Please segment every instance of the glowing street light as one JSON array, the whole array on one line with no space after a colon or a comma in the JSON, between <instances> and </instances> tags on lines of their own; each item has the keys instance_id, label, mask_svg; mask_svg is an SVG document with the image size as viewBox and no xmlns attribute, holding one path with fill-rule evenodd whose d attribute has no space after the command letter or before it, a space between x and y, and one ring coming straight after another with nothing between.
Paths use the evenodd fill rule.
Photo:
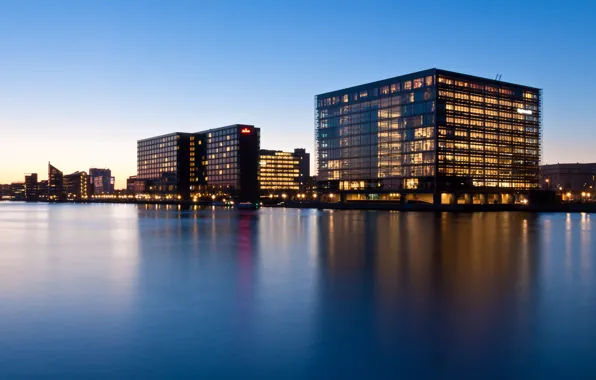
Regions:
<instances>
[{"instance_id":1,"label":"glowing street light","mask_svg":"<svg viewBox=\"0 0 596 380\"><path fill-rule=\"evenodd\" d=\"M282 196L282 197L284 200L287 196L287 194L283 193Z\"/></svg>"}]
</instances>

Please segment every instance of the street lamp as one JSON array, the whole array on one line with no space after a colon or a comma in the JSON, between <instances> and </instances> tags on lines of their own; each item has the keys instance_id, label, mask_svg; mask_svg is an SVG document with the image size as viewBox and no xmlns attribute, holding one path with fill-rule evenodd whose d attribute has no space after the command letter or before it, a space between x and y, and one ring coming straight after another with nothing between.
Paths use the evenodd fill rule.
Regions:
<instances>
[{"instance_id":1,"label":"street lamp","mask_svg":"<svg viewBox=\"0 0 596 380\"><path fill-rule=\"evenodd\" d=\"M285 200L287 196L284 192L282 195L283 200L284 198Z\"/></svg>"}]
</instances>

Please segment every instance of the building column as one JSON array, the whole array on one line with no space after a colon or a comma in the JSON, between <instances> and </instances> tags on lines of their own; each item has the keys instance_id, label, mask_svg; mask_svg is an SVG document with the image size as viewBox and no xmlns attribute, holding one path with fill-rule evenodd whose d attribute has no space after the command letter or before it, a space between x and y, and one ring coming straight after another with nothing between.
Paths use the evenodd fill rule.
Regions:
<instances>
[{"instance_id":1,"label":"building column","mask_svg":"<svg viewBox=\"0 0 596 380\"><path fill-rule=\"evenodd\" d=\"M465 194L464 195L465 203L466 205L470 205L473 204L473 199L472 194L467 193Z\"/></svg>"},{"instance_id":2,"label":"building column","mask_svg":"<svg viewBox=\"0 0 596 380\"><path fill-rule=\"evenodd\" d=\"M480 203L481 205L485 205L488 204L488 195L483 193L479 195L480 199Z\"/></svg>"}]
</instances>

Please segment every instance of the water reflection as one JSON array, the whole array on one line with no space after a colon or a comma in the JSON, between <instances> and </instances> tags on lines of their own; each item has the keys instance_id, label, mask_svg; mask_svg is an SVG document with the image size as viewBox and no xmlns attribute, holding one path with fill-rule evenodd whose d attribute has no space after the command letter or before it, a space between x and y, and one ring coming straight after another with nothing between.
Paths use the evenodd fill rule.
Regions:
<instances>
[{"instance_id":1,"label":"water reflection","mask_svg":"<svg viewBox=\"0 0 596 380\"><path fill-rule=\"evenodd\" d=\"M108 205L92 206L0 205L0 375L53 374L83 375L93 365L98 376L161 377L360 378L443 378L450 374L473 373L478 378L545 378L558 373L577 379L596 370L591 354L596 348L596 299L590 214L466 213L417 213L264 209L257 212L207 208L182 211L171 207Z\"/></svg>"}]
</instances>

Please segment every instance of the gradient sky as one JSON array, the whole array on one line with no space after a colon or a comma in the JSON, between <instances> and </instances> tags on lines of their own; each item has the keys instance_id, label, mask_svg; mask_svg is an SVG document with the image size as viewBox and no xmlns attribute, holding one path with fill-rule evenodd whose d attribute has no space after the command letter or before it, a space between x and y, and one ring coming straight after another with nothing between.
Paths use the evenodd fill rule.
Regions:
<instances>
[{"instance_id":1,"label":"gradient sky","mask_svg":"<svg viewBox=\"0 0 596 380\"><path fill-rule=\"evenodd\" d=\"M548 2L542 1L356 1L199 1L107 1L0 0L0 183L23 180L23 172L39 172L41 180L46 178L48 160L67 173L92 167L110 167L117 178L117 187L123 187L127 176L136 174L136 140L173 131L191 132L237 123L253 124L261 128L261 148L289 150L299 146L314 150L314 94L435 67L492 78L501 73L503 81L544 88L543 143L543 162L596 162L596 11L589 1Z\"/></svg>"}]
</instances>

